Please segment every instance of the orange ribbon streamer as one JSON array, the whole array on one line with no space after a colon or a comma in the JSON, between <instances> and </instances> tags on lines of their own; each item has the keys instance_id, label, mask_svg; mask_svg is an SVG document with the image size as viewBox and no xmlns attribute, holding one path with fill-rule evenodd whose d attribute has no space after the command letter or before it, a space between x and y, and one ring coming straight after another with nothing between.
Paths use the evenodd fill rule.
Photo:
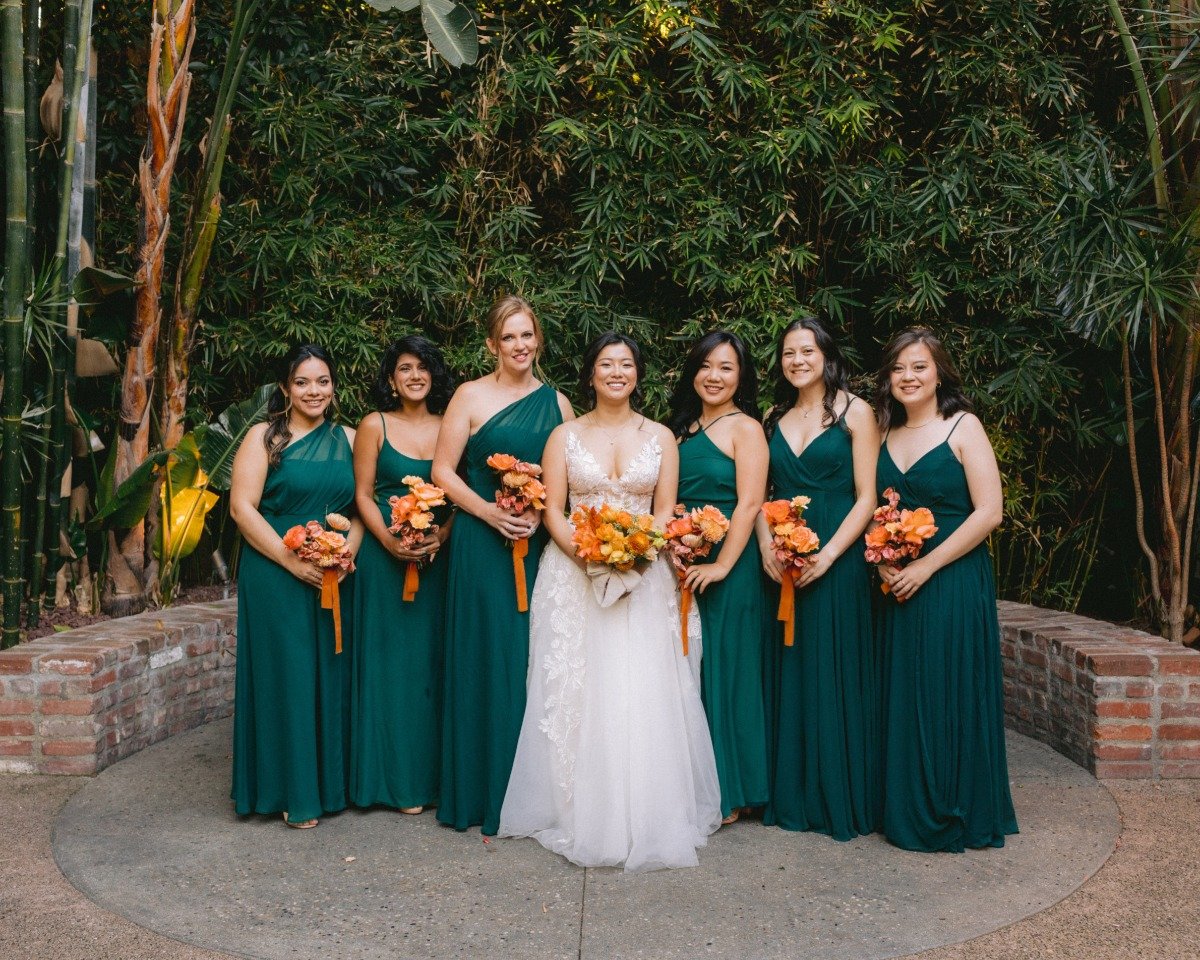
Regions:
<instances>
[{"instance_id":1,"label":"orange ribbon streamer","mask_svg":"<svg viewBox=\"0 0 1200 960\"><path fill-rule=\"evenodd\" d=\"M331 569L325 569L323 573L321 591L321 608L332 610L335 634L335 654L342 654L342 626L340 612L340 596L337 572Z\"/></svg>"},{"instance_id":2,"label":"orange ribbon streamer","mask_svg":"<svg viewBox=\"0 0 1200 960\"><path fill-rule=\"evenodd\" d=\"M784 645L790 647L794 645L795 612L794 608L795 580L795 572L789 567L784 569L780 600L777 613L777 620L784 622Z\"/></svg>"},{"instance_id":3,"label":"orange ribbon streamer","mask_svg":"<svg viewBox=\"0 0 1200 960\"><path fill-rule=\"evenodd\" d=\"M524 559L528 553L528 540L520 539L513 542L512 549L514 574L516 591L517 611L522 612L528 612L528 599Z\"/></svg>"},{"instance_id":4,"label":"orange ribbon streamer","mask_svg":"<svg viewBox=\"0 0 1200 960\"><path fill-rule=\"evenodd\" d=\"M681 586L681 628L682 650L684 657L688 657L689 649L688 618L691 606L692 596L692 590L684 586ZM680 574L681 582L684 575Z\"/></svg>"},{"instance_id":5,"label":"orange ribbon streamer","mask_svg":"<svg viewBox=\"0 0 1200 960\"><path fill-rule=\"evenodd\" d=\"M419 587L419 582L418 563L410 560L407 564L403 588L403 593L402 600L408 602L414 600Z\"/></svg>"}]
</instances>

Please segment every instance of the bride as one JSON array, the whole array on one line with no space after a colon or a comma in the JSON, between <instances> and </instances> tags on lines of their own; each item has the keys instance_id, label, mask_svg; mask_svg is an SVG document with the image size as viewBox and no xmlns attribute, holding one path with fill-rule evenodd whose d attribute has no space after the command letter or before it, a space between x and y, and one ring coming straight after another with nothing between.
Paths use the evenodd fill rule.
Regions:
<instances>
[{"instance_id":1,"label":"bride","mask_svg":"<svg viewBox=\"0 0 1200 960\"><path fill-rule=\"evenodd\" d=\"M677 580L664 555L637 575L590 578L575 555L565 509L606 504L634 513L653 513L660 529L670 517L677 491L678 455L670 431L635 412L630 405L645 369L635 340L610 331L592 343L583 360L579 383L595 407L580 419L556 428L546 444L543 463L547 500L544 521L552 539L541 560L532 600L527 706L500 820L500 836L529 836L580 866L621 866L630 871L696 865L696 850L720 824L719 791L714 756L694 668L681 652ZM690 655L699 659L699 645L693 638Z\"/></svg>"}]
</instances>

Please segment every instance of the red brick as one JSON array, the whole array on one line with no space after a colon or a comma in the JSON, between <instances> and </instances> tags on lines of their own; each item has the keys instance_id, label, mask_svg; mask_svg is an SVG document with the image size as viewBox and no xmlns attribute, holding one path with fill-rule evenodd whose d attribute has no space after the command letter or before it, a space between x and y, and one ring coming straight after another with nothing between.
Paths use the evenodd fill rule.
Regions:
<instances>
[{"instance_id":1,"label":"red brick","mask_svg":"<svg viewBox=\"0 0 1200 960\"><path fill-rule=\"evenodd\" d=\"M1095 757L1100 760L1121 761L1149 761L1152 757L1152 751L1149 745L1142 746L1111 743L1100 743L1095 745L1093 752Z\"/></svg>"},{"instance_id":2,"label":"red brick","mask_svg":"<svg viewBox=\"0 0 1200 960\"><path fill-rule=\"evenodd\" d=\"M1159 772L1162 777L1187 779L1200 778L1200 762L1176 762L1161 764Z\"/></svg>"},{"instance_id":3,"label":"red brick","mask_svg":"<svg viewBox=\"0 0 1200 960\"><path fill-rule=\"evenodd\" d=\"M1161 707L1161 717L1165 720L1169 719L1190 718L1200 718L1200 703L1164 703Z\"/></svg>"},{"instance_id":4,"label":"red brick","mask_svg":"<svg viewBox=\"0 0 1200 960\"><path fill-rule=\"evenodd\" d=\"M96 741L90 740L57 740L47 741L42 744L42 753L46 756L84 756L93 755L96 751Z\"/></svg>"},{"instance_id":5,"label":"red brick","mask_svg":"<svg viewBox=\"0 0 1200 960\"><path fill-rule=\"evenodd\" d=\"M1022 649L1020 653L1020 658L1022 662L1032 666L1044 668L1047 664L1047 658L1045 654L1036 650L1026 649Z\"/></svg>"},{"instance_id":6,"label":"red brick","mask_svg":"<svg viewBox=\"0 0 1200 960\"><path fill-rule=\"evenodd\" d=\"M59 715L82 716L92 714L96 709L96 702L91 699L70 699L68 700L44 700L41 705L41 711L43 715Z\"/></svg>"},{"instance_id":7,"label":"red brick","mask_svg":"<svg viewBox=\"0 0 1200 960\"><path fill-rule=\"evenodd\" d=\"M65 775L88 775L97 772L97 762L95 756L82 756L78 757L58 757L47 760L43 767L47 773Z\"/></svg>"},{"instance_id":8,"label":"red brick","mask_svg":"<svg viewBox=\"0 0 1200 960\"><path fill-rule=\"evenodd\" d=\"M1168 682L1164 682L1159 684L1158 692L1160 697L1164 699L1182 699L1184 695L1184 684Z\"/></svg>"},{"instance_id":9,"label":"red brick","mask_svg":"<svg viewBox=\"0 0 1200 960\"><path fill-rule=\"evenodd\" d=\"M1139 698L1151 697L1154 693L1154 684L1149 681L1142 681L1138 680L1125 683L1124 688L1124 692L1125 696Z\"/></svg>"},{"instance_id":10,"label":"red brick","mask_svg":"<svg viewBox=\"0 0 1200 960\"><path fill-rule=\"evenodd\" d=\"M1100 761L1095 764L1095 776L1100 779L1141 779L1153 777L1154 773L1153 763L1114 762L1110 761Z\"/></svg>"},{"instance_id":11,"label":"red brick","mask_svg":"<svg viewBox=\"0 0 1200 960\"><path fill-rule=\"evenodd\" d=\"M49 681L40 681L38 685L38 695L42 697L59 697L63 694L65 687L63 682L59 680L53 680Z\"/></svg>"},{"instance_id":12,"label":"red brick","mask_svg":"<svg viewBox=\"0 0 1200 960\"><path fill-rule=\"evenodd\" d=\"M20 653L12 651L0 653L0 674L27 674L32 672L33 666L38 658L36 654Z\"/></svg>"},{"instance_id":13,"label":"red brick","mask_svg":"<svg viewBox=\"0 0 1200 960\"><path fill-rule=\"evenodd\" d=\"M1151 702L1144 701L1101 701L1096 704L1096 715L1100 717L1135 719L1147 719L1151 717L1152 711Z\"/></svg>"},{"instance_id":14,"label":"red brick","mask_svg":"<svg viewBox=\"0 0 1200 960\"><path fill-rule=\"evenodd\" d=\"M102 668L104 657L97 655L80 653L76 655L69 654L45 657L41 660L39 668L44 673L53 673L65 675L91 675Z\"/></svg>"},{"instance_id":15,"label":"red brick","mask_svg":"<svg viewBox=\"0 0 1200 960\"><path fill-rule=\"evenodd\" d=\"M1160 739L1175 740L1200 740L1200 724L1187 724L1165 723L1159 727L1158 731Z\"/></svg>"},{"instance_id":16,"label":"red brick","mask_svg":"<svg viewBox=\"0 0 1200 960\"><path fill-rule=\"evenodd\" d=\"M1153 671L1153 661L1151 657L1146 655L1120 654L1097 653L1088 656L1089 668L1098 676L1150 676Z\"/></svg>"},{"instance_id":17,"label":"red brick","mask_svg":"<svg viewBox=\"0 0 1200 960\"><path fill-rule=\"evenodd\" d=\"M0 756L28 756L32 755L33 742L30 740L0 739Z\"/></svg>"},{"instance_id":18,"label":"red brick","mask_svg":"<svg viewBox=\"0 0 1200 960\"><path fill-rule=\"evenodd\" d=\"M1093 726L1093 735L1096 739L1105 740L1146 741L1152 739L1153 729L1147 724L1108 724L1098 723Z\"/></svg>"},{"instance_id":19,"label":"red brick","mask_svg":"<svg viewBox=\"0 0 1200 960\"><path fill-rule=\"evenodd\" d=\"M1162 758L1176 760L1200 760L1200 744L1162 744L1159 748L1159 753Z\"/></svg>"},{"instance_id":20,"label":"red brick","mask_svg":"<svg viewBox=\"0 0 1200 960\"><path fill-rule=\"evenodd\" d=\"M35 704L33 700L13 700L0 700L0 716L8 716L29 714L34 712Z\"/></svg>"},{"instance_id":21,"label":"red brick","mask_svg":"<svg viewBox=\"0 0 1200 960\"><path fill-rule=\"evenodd\" d=\"M0 737L26 737L34 735L34 725L32 721L27 719L11 719L7 720L0 720Z\"/></svg>"},{"instance_id":22,"label":"red brick","mask_svg":"<svg viewBox=\"0 0 1200 960\"><path fill-rule=\"evenodd\" d=\"M1200 653L1187 654L1186 653L1159 655L1159 671L1161 675L1182 676L1200 676Z\"/></svg>"}]
</instances>

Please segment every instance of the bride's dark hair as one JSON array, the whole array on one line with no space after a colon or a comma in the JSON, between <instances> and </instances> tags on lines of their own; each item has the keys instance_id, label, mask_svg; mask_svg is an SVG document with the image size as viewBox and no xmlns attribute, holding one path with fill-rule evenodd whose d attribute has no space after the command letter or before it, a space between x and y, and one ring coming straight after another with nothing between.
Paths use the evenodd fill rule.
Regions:
<instances>
[{"instance_id":1,"label":"bride's dark hair","mask_svg":"<svg viewBox=\"0 0 1200 960\"><path fill-rule=\"evenodd\" d=\"M580 392L589 408L594 407L596 400L596 393L592 383L596 362L600 353L608 347L620 344L625 346L630 350L636 366L637 380L631 399L633 404L641 403L642 395L642 385L645 375L645 365L637 342L627 335L614 331L609 331L599 335L588 345L581 362L578 381Z\"/></svg>"}]
</instances>

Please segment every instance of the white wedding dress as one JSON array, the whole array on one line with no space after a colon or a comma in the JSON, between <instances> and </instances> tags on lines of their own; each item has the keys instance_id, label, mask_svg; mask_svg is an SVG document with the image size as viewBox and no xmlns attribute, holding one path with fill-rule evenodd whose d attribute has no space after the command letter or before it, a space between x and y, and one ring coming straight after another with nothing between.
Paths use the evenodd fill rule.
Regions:
<instances>
[{"instance_id":1,"label":"white wedding dress","mask_svg":"<svg viewBox=\"0 0 1200 960\"><path fill-rule=\"evenodd\" d=\"M664 555L651 564L629 594L602 609L587 575L552 542L542 556L531 603L528 700L516 755L501 814L499 835L531 837L580 866L622 866L631 871L697 865L697 850L720 825L720 797L713 750L698 687L699 620L690 617L689 640L692 663L682 655L679 624L680 608L676 577ZM571 509L582 503L597 507L604 503L635 513L650 513L662 454L658 440L652 435L618 480L610 479L571 430L567 436L566 458Z\"/></svg>"}]
</instances>

